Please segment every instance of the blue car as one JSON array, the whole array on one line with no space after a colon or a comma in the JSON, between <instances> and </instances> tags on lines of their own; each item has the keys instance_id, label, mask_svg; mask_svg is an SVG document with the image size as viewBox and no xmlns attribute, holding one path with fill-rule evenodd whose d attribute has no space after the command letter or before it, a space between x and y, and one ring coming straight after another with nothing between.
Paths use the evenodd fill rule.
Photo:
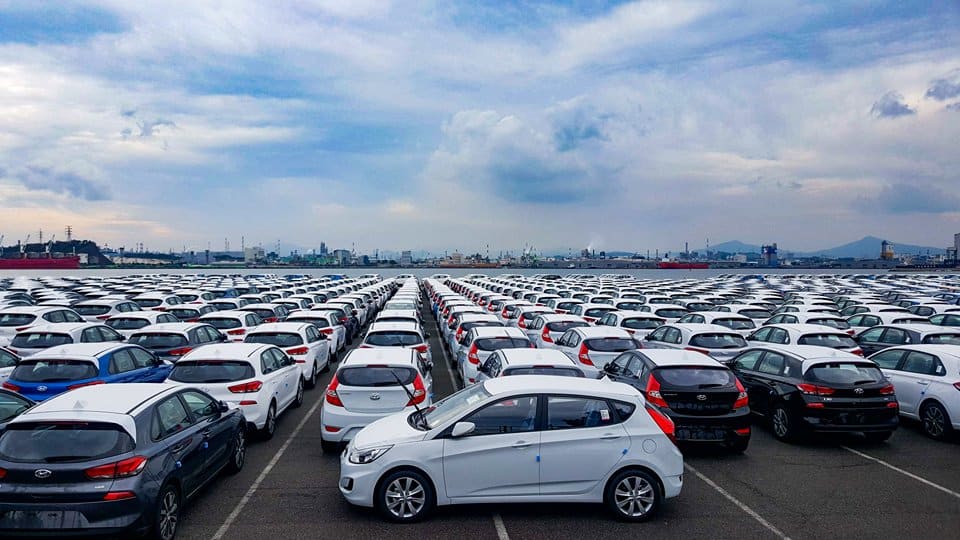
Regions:
<instances>
[{"instance_id":1,"label":"blue car","mask_svg":"<svg viewBox=\"0 0 960 540\"><path fill-rule=\"evenodd\" d=\"M2 386L34 401L40 402L67 391L86 386L117 383L147 383L164 381L172 369L172 365L161 360L148 350L136 345L111 342L72 344L53 347L20 361Z\"/></svg>"}]
</instances>

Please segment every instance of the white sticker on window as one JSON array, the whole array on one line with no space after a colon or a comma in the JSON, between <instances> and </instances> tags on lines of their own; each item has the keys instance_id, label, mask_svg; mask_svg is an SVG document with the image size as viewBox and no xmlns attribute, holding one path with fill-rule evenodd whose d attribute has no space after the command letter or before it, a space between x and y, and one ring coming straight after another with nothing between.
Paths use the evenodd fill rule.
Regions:
<instances>
[{"instance_id":1,"label":"white sticker on window","mask_svg":"<svg viewBox=\"0 0 960 540\"><path fill-rule=\"evenodd\" d=\"M603 408L600 412L601 420L604 421L609 421L610 419L610 415L609 410Z\"/></svg>"}]
</instances>

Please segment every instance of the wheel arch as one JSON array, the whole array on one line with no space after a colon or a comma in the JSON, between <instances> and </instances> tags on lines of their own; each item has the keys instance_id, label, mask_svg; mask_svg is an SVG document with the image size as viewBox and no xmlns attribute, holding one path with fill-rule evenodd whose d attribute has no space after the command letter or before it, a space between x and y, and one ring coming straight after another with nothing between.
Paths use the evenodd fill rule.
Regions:
<instances>
[{"instance_id":1,"label":"wheel arch","mask_svg":"<svg viewBox=\"0 0 960 540\"><path fill-rule=\"evenodd\" d=\"M643 465L635 464L631 464L627 465L623 465L612 472L607 478L604 484L603 495L604 500L606 501L610 485L614 478L620 474L627 471L641 471L651 475L655 481L661 497L662 499L665 495L665 490L663 481L659 474L651 468Z\"/></svg>"}]
</instances>

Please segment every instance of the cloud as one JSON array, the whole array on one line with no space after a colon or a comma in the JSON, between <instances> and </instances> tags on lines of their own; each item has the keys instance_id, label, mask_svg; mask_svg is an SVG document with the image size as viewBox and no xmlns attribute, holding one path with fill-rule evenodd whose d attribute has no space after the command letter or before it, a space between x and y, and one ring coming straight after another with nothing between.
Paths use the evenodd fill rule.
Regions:
<instances>
[{"instance_id":1,"label":"cloud","mask_svg":"<svg viewBox=\"0 0 960 540\"><path fill-rule=\"evenodd\" d=\"M945 106L947 107L945 107L947 111L956 112L960 112L960 102L955 102L957 103L952 103Z\"/></svg>"},{"instance_id":2,"label":"cloud","mask_svg":"<svg viewBox=\"0 0 960 540\"><path fill-rule=\"evenodd\" d=\"M877 196L872 201L869 207L895 214L935 214L955 212L960 208L960 197L945 191L934 185L929 185L919 182L896 182L883 188Z\"/></svg>"},{"instance_id":3,"label":"cloud","mask_svg":"<svg viewBox=\"0 0 960 540\"><path fill-rule=\"evenodd\" d=\"M605 122L610 116L599 113L594 106L582 103L582 100L573 100L563 104L552 112L553 133L552 137L557 151L566 152L575 149L585 142L590 140L603 141L609 141L609 137L605 132Z\"/></svg>"},{"instance_id":4,"label":"cloud","mask_svg":"<svg viewBox=\"0 0 960 540\"><path fill-rule=\"evenodd\" d=\"M27 189L47 191L60 194L66 194L72 197L88 201L96 201L109 200L110 196L106 188L74 172L53 169L48 167L31 165L26 167L17 177Z\"/></svg>"},{"instance_id":5,"label":"cloud","mask_svg":"<svg viewBox=\"0 0 960 540\"><path fill-rule=\"evenodd\" d=\"M878 118L893 118L917 114L916 110L911 108L905 104L903 95L895 91L890 91L883 95L871 108L871 114Z\"/></svg>"},{"instance_id":6,"label":"cloud","mask_svg":"<svg viewBox=\"0 0 960 540\"><path fill-rule=\"evenodd\" d=\"M960 69L952 71L945 76L932 81L930 86L925 93L925 97L929 99L934 99L938 101L943 101L960 96Z\"/></svg>"},{"instance_id":7,"label":"cloud","mask_svg":"<svg viewBox=\"0 0 960 540\"><path fill-rule=\"evenodd\" d=\"M151 137L158 132L158 128L163 127L171 127L175 128L176 124L172 121L164 119L158 118L157 119L150 121L145 120L138 122L139 132L139 137Z\"/></svg>"}]
</instances>

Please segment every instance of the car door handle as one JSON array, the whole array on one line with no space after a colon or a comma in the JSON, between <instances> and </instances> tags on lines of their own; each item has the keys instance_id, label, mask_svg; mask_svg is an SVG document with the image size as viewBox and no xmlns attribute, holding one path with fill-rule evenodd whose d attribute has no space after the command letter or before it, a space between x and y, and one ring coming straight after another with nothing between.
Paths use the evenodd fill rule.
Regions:
<instances>
[{"instance_id":1,"label":"car door handle","mask_svg":"<svg viewBox=\"0 0 960 540\"><path fill-rule=\"evenodd\" d=\"M530 447L532 443L524 441L518 441L512 445L513 448L520 449L524 449Z\"/></svg>"},{"instance_id":2,"label":"car door handle","mask_svg":"<svg viewBox=\"0 0 960 540\"><path fill-rule=\"evenodd\" d=\"M615 440L621 438L621 436L613 433L606 433L608 434L603 434L601 437L602 440Z\"/></svg>"},{"instance_id":3,"label":"car door handle","mask_svg":"<svg viewBox=\"0 0 960 540\"><path fill-rule=\"evenodd\" d=\"M210 429L206 429L202 431L201 434L205 440L206 439L209 438L211 434L211 430Z\"/></svg>"},{"instance_id":4,"label":"car door handle","mask_svg":"<svg viewBox=\"0 0 960 540\"><path fill-rule=\"evenodd\" d=\"M930 381L917 381L916 380L917 384L924 385L929 385L930 383Z\"/></svg>"},{"instance_id":5,"label":"car door handle","mask_svg":"<svg viewBox=\"0 0 960 540\"><path fill-rule=\"evenodd\" d=\"M170 448L173 453L178 453L182 452L187 449L187 447L192 443L192 438L189 438L177 444Z\"/></svg>"}]
</instances>

